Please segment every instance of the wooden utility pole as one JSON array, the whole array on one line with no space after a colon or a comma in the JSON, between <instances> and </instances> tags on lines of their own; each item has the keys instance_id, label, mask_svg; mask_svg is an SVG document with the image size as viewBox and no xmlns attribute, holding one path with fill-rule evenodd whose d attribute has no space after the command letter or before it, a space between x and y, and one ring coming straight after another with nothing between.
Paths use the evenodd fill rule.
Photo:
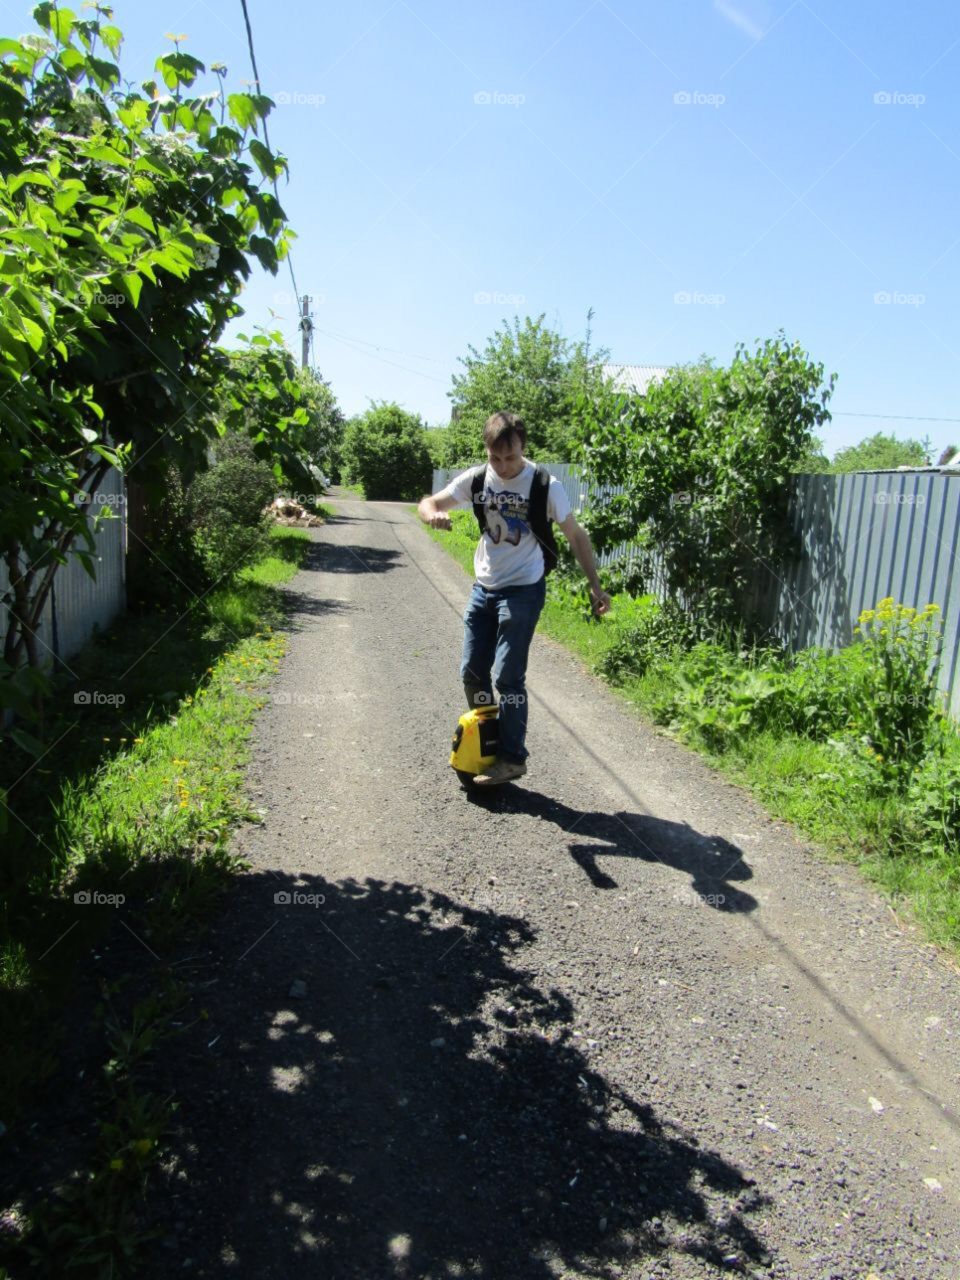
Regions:
<instances>
[{"instance_id":1,"label":"wooden utility pole","mask_svg":"<svg viewBox=\"0 0 960 1280\"><path fill-rule=\"evenodd\" d=\"M307 295L302 298L302 313L299 325L301 331L302 343L301 365L304 369L308 368L310 344L313 327L309 309L310 299Z\"/></svg>"}]
</instances>

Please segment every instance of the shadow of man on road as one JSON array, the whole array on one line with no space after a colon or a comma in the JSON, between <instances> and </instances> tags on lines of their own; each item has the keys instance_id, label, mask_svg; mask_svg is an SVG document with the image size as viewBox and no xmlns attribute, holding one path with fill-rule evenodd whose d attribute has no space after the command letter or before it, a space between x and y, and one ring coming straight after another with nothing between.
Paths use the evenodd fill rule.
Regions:
<instances>
[{"instance_id":1,"label":"shadow of man on road","mask_svg":"<svg viewBox=\"0 0 960 1280\"><path fill-rule=\"evenodd\" d=\"M740 848L720 835L705 836L690 826L649 815L622 810L607 812L575 809L551 796L522 787L510 787L487 790L475 789L468 793L472 800L504 812L524 813L555 824L564 832L576 838L569 843L570 854L597 888L618 889L618 882L598 865L598 858L627 857L658 863L689 875L688 893L720 911L747 912L757 909L756 899L730 882L751 880L752 874Z\"/></svg>"}]
</instances>

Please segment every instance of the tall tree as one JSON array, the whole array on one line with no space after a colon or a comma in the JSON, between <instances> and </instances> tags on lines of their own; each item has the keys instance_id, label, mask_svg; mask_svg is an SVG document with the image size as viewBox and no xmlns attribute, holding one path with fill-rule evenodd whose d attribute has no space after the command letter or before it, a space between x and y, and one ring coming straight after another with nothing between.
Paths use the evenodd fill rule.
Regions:
<instances>
[{"instance_id":1,"label":"tall tree","mask_svg":"<svg viewBox=\"0 0 960 1280\"><path fill-rule=\"evenodd\" d=\"M795 550L787 516L790 477L818 430L829 418L828 405L835 375L825 382L823 368L781 333L750 351L739 345L730 367L692 366L674 369L641 397L606 390L602 401L582 406L589 432L584 455L588 470L599 485L621 489L585 518L599 549L633 541L656 557L671 595L694 614L703 630L752 623L750 588L757 576Z\"/></svg>"},{"instance_id":2,"label":"tall tree","mask_svg":"<svg viewBox=\"0 0 960 1280\"><path fill-rule=\"evenodd\" d=\"M452 421L446 444L449 467L482 459L482 428L489 415L504 410L520 414L526 426L529 454L542 460L573 461L580 446L575 424L574 407L579 393L590 395L598 391L602 380L601 367L608 354L605 350L589 351L589 337L574 343L545 325L543 313L535 319L514 317L512 326L506 321L493 333L482 352L470 345L468 356L459 358L465 372L453 375L453 389L448 393L452 402Z\"/></svg>"},{"instance_id":3,"label":"tall tree","mask_svg":"<svg viewBox=\"0 0 960 1280\"><path fill-rule=\"evenodd\" d=\"M102 4L87 19L47 1L33 10L40 32L0 42L0 217L4 249L0 271L0 547L11 585L0 685L12 688L24 659L34 669L43 659L36 630L57 570L72 553L95 573L91 523L79 495L94 492L110 466L139 466L147 473L166 456L188 469L202 464L214 428L207 400L221 371L215 345L231 318L242 312L237 299L253 258L273 272L286 250L285 216L274 194L262 188L287 167L259 138L271 101L259 94L226 92L223 66L211 66L214 88L205 94L192 89L205 65L179 48L156 59L157 80L138 90L122 83L117 60L123 36Z\"/></svg>"},{"instance_id":4,"label":"tall tree","mask_svg":"<svg viewBox=\"0 0 960 1280\"><path fill-rule=\"evenodd\" d=\"M836 474L869 470L886 470L904 466L920 467L930 465L929 443L911 439L900 440L893 436L878 432L854 445L839 450L831 461L830 472Z\"/></svg>"}]
</instances>

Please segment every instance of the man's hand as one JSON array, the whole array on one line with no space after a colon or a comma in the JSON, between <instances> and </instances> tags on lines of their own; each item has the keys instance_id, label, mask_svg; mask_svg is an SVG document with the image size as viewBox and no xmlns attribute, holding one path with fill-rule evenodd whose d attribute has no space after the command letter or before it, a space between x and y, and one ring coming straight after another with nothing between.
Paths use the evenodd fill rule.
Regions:
<instances>
[{"instance_id":1,"label":"man's hand","mask_svg":"<svg viewBox=\"0 0 960 1280\"><path fill-rule=\"evenodd\" d=\"M447 530L452 528L451 519L445 508L455 504L451 498L441 498L442 506L438 502L437 495L423 497L418 505L418 515L422 522L432 528Z\"/></svg>"},{"instance_id":2,"label":"man's hand","mask_svg":"<svg viewBox=\"0 0 960 1280\"><path fill-rule=\"evenodd\" d=\"M591 604L595 615L599 617L609 612L612 604L609 594L601 589L590 587Z\"/></svg>"}]
</instances>

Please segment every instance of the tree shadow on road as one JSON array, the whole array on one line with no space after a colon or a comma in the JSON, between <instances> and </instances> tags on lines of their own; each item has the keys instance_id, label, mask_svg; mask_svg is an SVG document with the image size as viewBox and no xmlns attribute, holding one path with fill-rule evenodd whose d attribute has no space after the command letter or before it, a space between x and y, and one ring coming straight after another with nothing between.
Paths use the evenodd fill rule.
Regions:
<instances>
[{"instance_id":1,"label":"tree shadow on road","mask_svg":"<svg viewBox=\"0 0 960 1280\"><path fill-rule=\"evenodd\" d=\"M758 906L756 899L730 882L751 880L752 872L740 848L720 835L705 836L690 826L649 815L621 810L606 812L574 809L551 796L525 788L505 787L495 796L479 789L469 792L471 799L501 810L528 814L554 823L564 832L576 838L569 844L570 853L596 888L618 889L618 882L598 865L598 858L629 857L662 864L691 877L685 892L720 911L751 912Z\"/></svg>"},{"instance_id":2,"label":"tree shadow on road","mask_svg":"<svg viewBox=\"0 0 960 1280\"><path fill-rule=\"evenodd\" d=\"M317 540L312 541L301 565L301 571L321 571L325 573L355 574L360 573L382 573L399 566L403 552L398 549L381 548L360 544L335 543L331 541Z\"/></svg>"},{"instance_id":3,"label":"tree shadow on road","mask_svg":"<svg viewBox=\"0 0 960 1280\"><path fill-rule=\"evenodd\" d=\"M578 1012L565 994L540 984L522 960L535 935L528 921L403 883L264 875L245 876L207 942L177 964L208 1016L164 1052L154 1087L176 1093L179 1121L166 1182L150 1198L166 1234L143 1278L165 1276L182 1256L213 1276L300 1277L554 1277L558 1261L577 1274L607 1275L640 1256L688 1254L719 1267L767 1260L764 1246L746 1219L766 1202L735 1165L605 1077L573 1034Z\"/></svg>"}]
</instances>

